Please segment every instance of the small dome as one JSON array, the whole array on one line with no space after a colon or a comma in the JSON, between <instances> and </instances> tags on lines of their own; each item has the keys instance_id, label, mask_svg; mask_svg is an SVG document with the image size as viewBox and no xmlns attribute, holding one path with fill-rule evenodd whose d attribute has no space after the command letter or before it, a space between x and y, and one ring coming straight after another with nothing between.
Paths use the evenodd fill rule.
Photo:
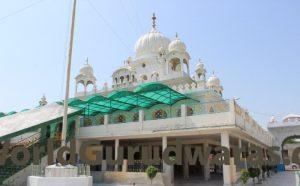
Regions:
<instances>
[{"instance_id":1,"label":"small dome","mask_svg":"<svg viewBox=\"0 0 300 186\"><path fill-rule=\"evenodd\" d=\"M294 114L289 114L282 119L284 121L282 122L286 122L293 121L291 122L296 121L300 121L300 115Z\"/></svg>"},{"instance_id":2,"label":"small dome","mask_svg":"<svg viewBox=\"0 0 300 186\"><path fill-rule=\"evenodd\" d=\"M89 76L93 76L93 68L88 63L84 64L84 65L80 70L80 74L83 75Z\"/></svg>"},{"instance_id":3,"label":"small dome","mask_svg":"<svg viewBox=\"0 0 300 186\"><path fill-rule=\"evenodd\" d=\"M276 123L276 119L273 115L272 117L270 117L269 123Z\"/></svg>"},{"instance_id":4,"label":"small dome","mask_svg":"<svg viewBox=\"0 0 300 186\"><path fill-rule=\"evenodd\" d=\"M198 62L200 63L197 63L196 68L196 70L200 69L204 69L204 64L202 62Z\"/></svg>"},{"instance_id":5,"label":"small dome","mask_svg":"<svg viewBox=\"0 0 300 186\"><path fill-rule=\"evenodd\" d=\"M220 86L220 79L216 76L215 76L214 72L208 79L207 82L207 86L210 87L215 87Z\"/></svg>"},{"instance_id":6,"label":"small dome","mask_svg":"<svg viewBox=\"0 0 300 186\"><path fill-rule=\"evenodd\" d=\"M176 33L176 38L170 43L168 48L170 52L172 51L185 52L186 50L186 45L181 41L177 35Z\"/></svg>"},{"instance_id":7,"label":"small dome","mask_svg":"<svg viewBox=\"0 0 300 186\"><path fill-rule=\"evenodd\" d=\"M136 57L138 58L148 54L155 54L161 52L159 51L163 49L165 50L167 49L170 42L170 39L166 37L154 28L152 28L152 30L148 33L140 37L136 43L135 46Z\"/></svg>"}]
</instances>

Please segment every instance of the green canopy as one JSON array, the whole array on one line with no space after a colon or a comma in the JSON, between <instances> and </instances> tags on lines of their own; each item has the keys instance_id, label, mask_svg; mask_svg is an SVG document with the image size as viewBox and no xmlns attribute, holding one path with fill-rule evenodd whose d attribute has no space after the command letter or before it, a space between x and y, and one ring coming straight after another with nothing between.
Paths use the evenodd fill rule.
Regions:
<instances>
[{"instance_id":1,"label":"green canopy","mask_svg":"<svg viewBox=\"0 0 300 186\"><path fill-rule=\"evenodd\" d=\"M5 113L1 112L0 113L0 117L4 117L5 115Z\"/></svg>"},{"instance_id":2,"label":"green canopy","mask_svg":"<svg viewBox=\"0 0 300 186\"><path fill-rule=\"evenodd\" d=\"M146 83L139 86L133 91L121 90L123 91L115 91L108 95L108 97L105 97L99 94L94 94L84 99L73 98L68 100L68 105L72 107L83 109L85 110L85 114L90 115L111 113L118 110L128 111L139 107L144 108L148 108L154 105L159 104L164 104L171 105L182 99L191 99L186 96L176 91L175 91L167 86L159 83Z\"/></svg>"},{"instance_id":3,"label":"green canopy","mask_svg":"<svg viewBox=\"0 0 300 186\"><path fill-rule=\"evenodd\" d=\"M6 114L8 117L8 115L12 115L18 113L16 111L12 111Z\"/></svg>"}]
</instances>

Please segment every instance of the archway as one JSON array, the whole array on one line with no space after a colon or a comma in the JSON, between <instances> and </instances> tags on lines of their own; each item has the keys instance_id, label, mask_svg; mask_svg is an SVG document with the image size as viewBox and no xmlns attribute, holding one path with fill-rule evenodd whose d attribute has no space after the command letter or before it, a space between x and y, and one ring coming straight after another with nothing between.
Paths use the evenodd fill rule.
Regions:
<instances>
[{"instance_id":1,"label":"archway","mask_svg":"<svg viewBox=\"0 0 300 186\"><path fill-rule=\"evenodd\" d=\"M283 161L287 159L292 160L293 153L296 148L300 147L300 134L298 135L293 135L286 138L282 141L281 147L281 151L282 159ZM285 168L287 170L295 170L300 168L300 165L299 165L292 163L290 165L286 165Z\"/></svg>"},{"instance_id":2,"label":"archway","mask_svg":"<svg viewBox=\"0 0 300 186\"><path fill-rule=\"evenodd\" d=\"M181 71L181 67L180 60L179 58L172 58L169 63L170 63L170 67L171 71Z\"/></svg>"}]
</instances>

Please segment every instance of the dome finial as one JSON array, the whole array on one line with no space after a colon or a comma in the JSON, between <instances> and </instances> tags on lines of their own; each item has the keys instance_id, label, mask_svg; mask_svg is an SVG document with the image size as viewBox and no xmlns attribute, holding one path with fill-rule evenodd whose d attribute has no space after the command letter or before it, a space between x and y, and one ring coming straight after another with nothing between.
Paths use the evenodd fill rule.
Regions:
<instances>
[{"instance_id":1,"label":"dome finial","mask_svg":"<svg viewBox=\"0 0 300 186\"><path fill-rule=\"evenodd\" d=\"M176 31L175 37L178 38L178 33Z\"/></svg>"},{"instance_id":2,"label":"dome finial","mask_svg":"<svg viewBox=\"0 0 300 186\"><path fill-rule=\"evenodd\" d=\"M156 26L156 18L155 13L153 13L152 20L152 26L155 30Z\"/></svg>"},{"instance_id":3,"label":"dome finial","mask_svg":"<svg viewBox=\"0 0 300 186\"><path fill-rule=\"evenodd\" d=\"M87 65L88 63L89 65L88 60L88 56L85 61Z\"/></svg>"}]
</instances>

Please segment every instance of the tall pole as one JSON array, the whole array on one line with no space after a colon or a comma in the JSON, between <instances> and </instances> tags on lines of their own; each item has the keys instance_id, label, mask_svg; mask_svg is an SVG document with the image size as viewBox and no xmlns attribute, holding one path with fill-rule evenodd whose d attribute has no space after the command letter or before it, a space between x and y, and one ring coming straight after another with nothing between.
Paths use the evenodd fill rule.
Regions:
<instances>
[{"instance_id":1,"label":"tall pole","mask_svg":"<svg viewBox=\"0 0 300 186\"><path fill-rule=\"evenodd\" d=\"M70 35L69 46L68 55L68 59L66 75L66 83L65 94L64 105L63 122L61 139L62 141L62 146L64 146L66 142L67 127L68 105L69 93L70 75L72 58L73 42L74 31L74 27L76 11L76 1L78 0L73 0L73 4L72 17Z\"/></svg>"}]
</instances>

